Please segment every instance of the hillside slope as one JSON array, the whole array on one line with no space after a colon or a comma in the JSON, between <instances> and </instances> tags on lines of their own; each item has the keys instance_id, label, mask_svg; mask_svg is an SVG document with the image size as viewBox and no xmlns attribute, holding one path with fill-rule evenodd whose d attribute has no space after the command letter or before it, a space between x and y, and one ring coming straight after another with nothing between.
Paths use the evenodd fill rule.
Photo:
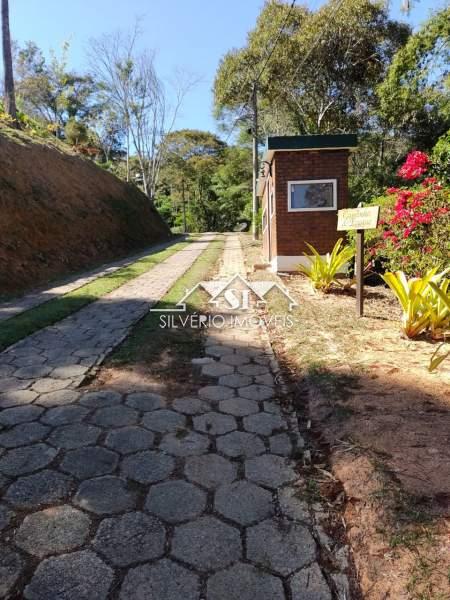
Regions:
<instances>
[{"instance_id":1,"label":"hillside slope","mask_svg":"<svg viewBox=\"0 0 450 600\"><path fill-rule=\"evenodd\" d=\"M123 182L86 159L80 158L63 145L34 139L23 133L0 127L0 297L37 286L55 278L122 255L168 238L170 231L144 195L134 187Z\"/></svg>"}]
</instances>

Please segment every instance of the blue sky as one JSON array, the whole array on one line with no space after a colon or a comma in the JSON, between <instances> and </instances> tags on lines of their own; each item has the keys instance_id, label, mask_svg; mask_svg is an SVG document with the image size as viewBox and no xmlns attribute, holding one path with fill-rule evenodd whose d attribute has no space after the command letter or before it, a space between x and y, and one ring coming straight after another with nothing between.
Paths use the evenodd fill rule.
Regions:
<instances>
[{"instance_id":1,"label":"blue sky","mask_svg":"<svg viewBox=\"0 0 450 600\"><path fill-rule=\"evenodd\" d=\"M138 16L142 32L141 45L155 50L158 72L163 79L169 79L176 68L185 69L200 79L199 83L186 99L176 127L216 130L216 124L211 114L212 95L211 90L216 68L221 57L229 48L244 46L247 33L254 25L264 0L171 0L128 0L124 3L117 0L72 0L66 3L59 0L10 0L11 36L21 44L27 40L34 40L46 53L52 48L58 51L64 41L69 40L71 44L70 59L71 67L82 70L86 65L85 50L89 39L115 30L131 28ZM400 12L401 0L391 0L391 14L415 26L424 21L432 9L444 3L433 0L415 0L409 18ZM308 6L315 8L321 4L321 0L307 0Z\"/></svg>"}]
</instances>

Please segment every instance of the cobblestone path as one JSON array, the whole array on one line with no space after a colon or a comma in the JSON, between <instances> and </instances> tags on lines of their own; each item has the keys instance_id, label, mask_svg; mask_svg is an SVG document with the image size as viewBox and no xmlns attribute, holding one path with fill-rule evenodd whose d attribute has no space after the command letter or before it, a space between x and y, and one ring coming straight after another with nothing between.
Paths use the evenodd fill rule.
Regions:
<instances>
[{"instance_id":1,"label":"cobblestone path","mask_svg":"<svg viewBox=\"0 0 450 600\"><path fill-rule=\"evenodd\" d=\"M126 258L114 261L82 274L66 278L65 281L53 286L52 288L37 290L19 298L6 302L0 303L0 322L7 320L24 312L77 289L91 282L100 277L110 274L139 260L153 253L158 252L177 242L173 240L156 245L132 256L127 256Z\"/></svg>"},{"instance_id":2,"label":"cobblestone path","mask_svg":"<svg viewBox=\"0 0 450 600\"><path fill-rule=\"evenodd\" d=\"M78 371L67 387L49 390L53 384L41 384L14 391L15 405L0 412L0 474L4 493L0 511L0 528L5 529L0 554L0 596L41 600L331 600L331 594L317 562L317 547L311 532L307 505L296 496L297 473L291 457L303 442L295 427L295 416L283 413L277 400L276 366L265 331L255 327L247 329L209 329L204 356L193 360L193 368L203 379L196 396L170 398L147 392L120 393L106 389L81 393L75 390ZM104 302L89 321L90 328L101 318L102 347L124 334L124 329L105 329L111 318L103 313L119 305L119 321L130 315L129 301L138 313L145 295L137 281L120 304ZM222 275L244 271L237 236L227 236ZM46 380L52 382L67 381L62 370ZM18 406L20 393L31 395ZM189 256L202 248L190 246ZM35 357L44 356L40 345ZM52 346L53 336L43 338ZM8 378L19 379L14 371ZM14 361L26 355L19 352ZM172 261L172 268L182 269Z\"/></svg>"}]
</instances>

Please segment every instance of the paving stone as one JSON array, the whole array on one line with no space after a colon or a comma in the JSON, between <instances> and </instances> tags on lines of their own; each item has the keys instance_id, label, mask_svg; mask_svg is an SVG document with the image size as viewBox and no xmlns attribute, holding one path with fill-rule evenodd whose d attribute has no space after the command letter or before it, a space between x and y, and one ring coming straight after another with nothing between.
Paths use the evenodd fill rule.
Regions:
<instances>
[{"instance_id":1,"label":"paving stone","mask_svg":"<svg viewBox=\"0 0 450 600\"><path fill-rule=\"evenodd\" d=\"M230 483L236 479L237 475L237 466L226 459L216 454L204 454L206 455L193 457L186 459L185 474L188 479L197 483L207 488L214 489L224 484Z\"/></svg>"},{"instance_id":2,"label":"paving stone","mask_svg":"<svg viewBox=\"0 0 450 600\"><path fill-rule=\"evenodd\" d=\"M102 408L120 404L122 400L122 395L116 391L104 389L83 394L80 399L80 403L90 408Z\"/></svg>"},{"instance_id":3,"label":"paving stone","mask_svg":"<svg viewBox=\"0 0 450 600\"><path fill-rule=\"evenodd\" d=\"M41 417L40 421L51 426L56 426L70 424L82 421L89 413L89 409L82 406L70 404L71 405L59 406L50 409Z\"/></svg>"},{"instance_id":4,"label":"paving stone","mask_svg":"<svg viewBox=\"0 0 450 600\"><path fill-rule=\"evenodd\" d=\"M32 422L30 423L24 423L17 425L6 431L0 434L0 446L11 448L22 446L39 441L46 437L51 428L36 422Z\"/></svg>"},{"instance_id":5,"label":"paving stone","mask_svg":"<svg viewBox=\"0 0 450 600\"><path fill-rule=\"evenodd\" d=\"M53 460L57 453L57 450L45 444L42 443L13 449L1 456L0 461L0 472L8 476L17 477L35 471L48 465Z\"/></svg>"},{"instance_id":6,"label":"paving stone","mask_svg":"<svg viewBox=\"0 0 450 600\"><path fill-rule=\"evenodd\" d=\"M331 600L332 596L328 585L317 563L315 563L309 567L303 569L293 576L290 581L290 586L292 594L292 600Z\"/></svg>"},{"instance_id":7,"label":"paving stone","mask_svg":"<svg viewBox=\"0 0 450 600\"><path fill-rule=\"evenodd\" d=\"M126 406L121 405L99 408L89 420L96 425L106 428L115 427L120 427L128 425L136 425L139 419L139 415L137 411Z\"/></svg>"},{"instance_id":8,"label":"paving stone","mask_svg":"<svg viewBox=\"0 0 450 600\"><path fill-rule=\"evenodd\" d=\"M61 426L54 429L48 440L49 443L59 448L73 449L94 444L97 440L102 431L97 427L81 423L67 425Z\"/></svg>"},{"instance_id":9,"label":"paving stone","mask_svg":"<svg viewBox=\"0 0 450 600\"><path fill-rule=\"evenodd\" d=\"M205 493L193 485L183 480L176 480L162 483L151 487L145 503L145 509L169 523L178 523L198 517L203 511L206 505L206 497Z\"/></svg>"},{"instance_id":10,"label":"paving stone","mask_svg":"<svg viewBox=\"0 0 450 600\"><path fill-rule=\"evenodd\" d=\"M113 472L117 466L118 460L118 456L116 453L98 446L90 446L88 447L80 448L67 452L61 464L61 470L69 473L80 479L87 479L108 474Z\"/></svg>"},{"instance_id":11,"label":"paving stone","mask_svg":"<svg viewBox=\"0 0 450 600\"><path fill-rule=\"evenodd\" d=\"M120 600L148 600L153 597L156 600L199 600L200 589L198 577L192 572L169 560L163 559L151 565L144 565L133 569L128 572L122 586L120 596Z\"/></svg>"},{"instance_id":12,"label":"paving stone","mask_svg":"<svg viewBox=\"0 0 450 600\"><path fill-rule=\"evenodd\" d=\"M205 516L186 524L175 527L172 543L172 555L182 561L202 571L223 568L242 558L242 548L239 531L210 516Z\"/></svg>"},{"instance_id":13,"label":"paving stone","mask_svg":"<svg viewBox=\"0 0 450 600\"><path fill-rule=\"evenodd\" d=\"M0 547L0 597L5 598L9 597L9 592L13 593L13 589L22 572L24 566L23 561L19 554L10 549L5 544Z\"/></svg>"},{"instance_id":14,"label":"paving stone","mask_svg":"<svg viewBox=\"0 0 450 600\"><path fill-rule=\"evenodd\" d=\"M201 414L210 410L210 406L204 401L197 398L184 397L184 398L175 399L173 402L173 409L184 414L189 415L194 415Z\"/></svg>"},{"instance_id":15,"label":"paving stone","mask_svg":"<svg viewBox=\"0 0 450 600\"><path fill-rule=\"evenodd\" d=\"M297 523L280 519L269 519L247 530L247 558L251 561L283 576L287 576L311 562L315 558L316 548L315 542L307 528Z\"/></svg>"},{"instance_id":16,"label":"paving stone","mask_svg":"<svg viewBox=\"0 0 450 600\"><path fill-rule=\"evenodd\" d=\"M113 570L102 561L97 555L90 551L85 550L46 559L38 566L30 583L25 589L24 597L28 600L94 600L106 600L113 580Z\"/></svg>"},{"instance_id":17,"label":"paving stone","mask_svg":"<svg viewBox=\"0 0 450 600\"><path fill-rule=\"evenodd\" d=\"M232 374L234 370L234 367L218 362L213 362L203 366L201 371L202 375L212 377L219 377Z\"/></svg>"},{"instance_id":18,"label":"paving stone","mask_svg":"<svg viewBox=\"0 0 450 600\"><path fill-rule=\"evenodd\" d=\"M295 520L306 521L304 522L310 521L309 509L308 508L308 503L302 499L301 492L294 487L286 487L278 491L279 504L283 515Z\"/></svg>"},{"instance_id":19,"label":"paving stone","mask_svg":"<svg viewBox=\"0 0 450 600\"><path fill-rule=\"evenodd\" d=\"M106 445L111 448L122 454L126 454L149 449L153 447L154 443L154 434L146 429L136 426L130 426L111 431L107 436L105 442Z\"/></svg>"},{"instance_id":20,"label":"paving stone","mask_svg":"<svg viewBox=\"0 0 450 600\"><path fill-rule=\"evenodd\" d=\"M266 401L263 403L264 411L271 414L282 415L282 411L280 405L275 402L277 401L272 400L270 401Z\"/></svg>"},{"instance_id":21,"label":"paving stone","mask_svg":"<svg viewBox=\"0 0 450 600\"><path fill-rule=\"evenodd\" d=\"M244 526L260 521L273 515L274 513L274 507L271 493L252 483L245 481L238 481L230 484L221 486L216 492L214 503L215 509L224 516Z\"/></svg>"},{"instance_id":22,"label":"paving stone","mask_svg":"<svg viewBox=\"0 0 450 600\"><path fill-rule=\"evenodd\" d=\"M217 439L217 447L218 451L229 456L234 458L241 457L252 457L261 454L266 450L263 442L257 435L239 431L236 431L221 437Z\"/></svg>"},{"instance_id":23,"label":"paving stone","mask_svg":"<svg viewBox=\"0 0 450 600\"><path fill-rule=\"evenodd\" d=\"M292 455L293 449L291 441L289 435L285 433L281 433L270 437L269 441L270 449L271 453L287 457L289 457Z\"/></svg>"},{"instance_id":24,"label":"paving stone","mask_svg":"<svg viewBox=\"0 0 450 600\"><path fill-rule=\"evenodd\" d=\"M266 413L257 413L244 418L243 421L244 427L247 431L267 436L271 435L274 431L287 428L286 422L282 417Z\"/></svg>"},{"instance_id":25,"label":"paving stone","mask_svg":"<svg viewBox=\"0 0 450 600\"><path fill-rule=\"evenodd\" d=\"M163 433L173 432L185 427L186 423L186 418L177 412L166 409L162 409L145 414L142 420L142 425L153 431Z\"/></svg>"},{"instance_id":26,"label":"paving stone","mask_svg":"<svg viewBox=\"0 0 450 600\"><path fill-rule=\"evenodd\" d=\"M124 458L121 465L121 473L126 477L140 483L146 484L158 482L165 479L171 475L175 467L175 463L172 457L166 455L158 451L144 451Z\"/></svg>"},{"instance_id":27,"label":"paving stone","mask_svg":"<svg viewBox=\"0 0 450 600\"><path fill-rule=\"evenodd\" d=\"M28 405L24 406L19 406L5 409L0 412L0 424L10 426L26 422L32 421L38 418L44 409L40 407L32 405Z\"/></svg>"},{"instance_id":28,"label":"paving stone","mask_svg":"<svg viewBox=\"0 0 450 600\"><path fill-rule=\"evenodd\" d=\"M182 432L180 433L170 433L165 435L160 445L161 450L175 456L186 456L201 455L208 451L210 445L210 441L206 436L192 432Z\"/></svg>"},{"instance_id":29,"label":"paving stone","mask_svg":"<svg viewBox=\"0 0 450 600\"><path fill-rule=\"evenodd\" d=\"M44 364L48 358L45 356L41 356L36 354L34 355L27 355L19 357L14 358L13 364L17 367L25 367Z\"/></svg>"},{"instance_id":30,"label":"paving stone","mask_svg":"<svg viewBox=\"0 0 450 600\"><path fill-rule=\"evenodd\" d=\"M250 362L250 357L246 356L242 354L230 354L223 356L222 356L219 361L232 366L240 366L246 364Z\"/></svg>"},{"instance_id":31,"label":"paving stone","mask_svg":"<svg viewBox=\"0 0 450 600\"><path fill-rule=\"evenodd\" d=\"M49 377L35 380L31 389L39 393L47 393L56 391L67 388L73 381L70 379L56 379Z\"/></svg>"},{"instance_id":32,"label":"paving stone","mask_svg":"<svg viewBox=\"0 0 450 600\"><path fill-rule=\"evenodd\" d=\"M31 365L33 366L20 367L14 372L14 376L19 378L28 380L29 379L35 379L47 376L52 370L52 368L46 365Z\"/></svg>"},{"instance_id":33,"label":"paving stone","mask_svg":"<svg viewBox=\"0 0 450 600\"><path fill-rule=\"evenodd\" d=\"M86 366L75 364L68 364L70 365L60 366L53 370L51 374L53 378L62 379L66 379L79 377L85 375L88 370Z\"/></svg>"},{"instance_id":34,"label":"paving stone","mask_svg":"<svg viewBox=\"0 0 450 600\"><path fill-rule=\"evenodd\" d=\"M166 532L162 523L154 517L146 515L141 512L131 512L119 517L104 519L100 524L92 544L95 550L117 566L124 567L137 563L155 559L163 555L166 541Z\"/></svg>"},{"instance_id":35,"label":"paving stone","mask_svg":"<svg viewBox=\"0 0 450 600\"><path fill-rule=\"evenodd\" d=\"M271 362L272 359L273 361L273 356L271 355L260 355L262 356L258 356L254 357L254 362L260 365L269 366Z\"/></svg>"},{"instance_id":36,"label":"paving stone","mask_svg":"<svg viewBox=\"0 0 450 600\"><path fill-rule=\"evenodd\" d=\"M74 549L82 545L88 536L90 527L90 519L86 514L70 506L66 505L49 508L26 516L15 536L14 541L16 545L30 554L42 558L51 554L66 552Z\"/></svg>"},{"instance_id":37,"label":"paving stone","mask_svg":"<svg viewBox=\"0 0 450 600\"><path fill-rule=\"evenodd\" d=\"M255 383L270 386L275 386L275 382L274 377L270 374L262 374L264 375L259 375L255 377Z\"/></svg>"},{"instance_id":38,"label":"paving stone","mask_svg":"<svg viewBox=\"0 0 450 600\"><path fill-rule=\"evenodd\" d=\"M131 407L136 409L142 412L148 412L162 408L164 408L166 404L164 397L160 395L155 393L145 392L133 392L135 393L128 394L126 400L126 404Z\"/></svg>"},{"instance_id":39,"label":"paving stone","mask_svg":"<svg viewBox=\"0 0 450 600\"><path fill-rule=\"evenodd\" d=\"M8 377L13 374L15 370L16 370L14 366L6 364L0 364L0 378L4 378Z\"/></svg>"},{"instance_id":40,"label":"paving stone","mask_svg":"<svg viewBox=\"0 0 450 600\"><path fill-rule=\"evenodd\" d=\"M12 505L22 509L31 509L40 507L42 505L54 503L63 500L71 491L73 484L73 480L67 475L51 470L44 470L35 474L22 477L13 482L8 489L4 497Z\"/></svg>"},{"instance_id":41,"label":"paving stone","mask_svg":"<svg viewBox=\"0 0 450 600\"><path fill-rule=\"evenodd\" d=\"M38 397L37 393L30 390L18 390L14 391L11 391L0 394L0 409L16 406L20 406L31 403Z\"/></svg>"},{"instance_id":42,"label":"paving stone","mask_svg":"<svg viewBox=\"0 0 450 600\"><path fill-rule=\"evenodd\" d=\"M214 359L210 357L202 357L198 358L194 358L191 360L191 364L198 366L200 366L212 363L214 362Z\"/></svg>"},{"instance_id":43,"label":"paving stone","mask_svg":"<svg viewBox=\"0 0 450 600\"><path fill-rule=\"evenodd\" d=\"M219 404L219 410L237 417L241 417L256 413L259 411L259 406L255 401L242 398L238 397L239 398L232 398L228 400L221 401Z\"/></svg>"},{"instance_id":44,"label":"paving stone","mask_svg":"<svg viewBox=\"0 0 450 600\"><path fill-rule=\"evenodd\" d=\"M235 419L231 416L215 412L209 412L200 416L194 417L193 422L195 429L201 432L207 433L211 435L222 435L237 429L237 424Z\"/></svg>"},{"instance_id":45,"label":"paving stone","mask_svg":"<svg viewBox=\"0 0 450 600\"><path fill-rule=\"evenodd\" d=\"M244 387L250 385L252 382L252 378L248 376L234 373L235 374L225 375L220 377L218 382L220 386L221 385L230 387L235 388Z\"/></svg>"},{"instance_id":46,"label":"paving stone","mask_svg":"<svg viewBox=\"0 0 450 600\"><path fill-rule=\"evenodd\" d=\"M136 493L127 489L126 481L121 478L113 476L105 476L89 480L84 481L80 486L74 499L75 504L86 510L99 514L117 513L134 508L136 500Z\"/></svg>"},{"instance_id":47,"label":"paving stone","mask_svg":"<svg viewBox=\"0 0 450 600\"><path fill-rule=\"evenodd\" d=\"M58 390L60 391L51 392L39 395L39 397L36 403L45 407L56 407L71 404L77 401L80 395L79 392L72 390Z\"/></svg>"},{"instance_id":48,"label":"paving stone","mask_svg":"<svg viewBox=\"0 0 450 600\"><path fill-rule=\"evenodd\" d=\"M285 596L282 583L280 579L257 569L251 565L238 563L225 570L219 572L209 578L207 586L207 594L208 600L285 600Z\"/></svg>"},{"instance_id":49,"label":"paving stone","mask_svg":"<svg viewBox=\"0 0 450 600\"><path fill-rule=\"evenodd\" d=\"M201 398L215 402L218 402L230 398L234 396L234 389L224 386L205 386L200 389L198 393Z\"/></svg>"},{"instance_id":50,"label":"paving stone","mask_svg":"<svg viewBox=\"0 0 450 600\"><path fill-rule=\"evenodd\" d=\"M238 389L238 395L245 398L254 400L259 401L266 400L274 396L274 391L272 387L256 384L254 384L249 386Z\"/></svg>"},{"instance_id":51,"label":"paving stone","mask_svg":"<svg viewBox=\"0 0 450 600\"><path fill-rule=\"evenodd\" d=\"M237 368L238 372L243 375L251 376L255 376L259 375L268 374L270 373L269 368L263 365L253 364L245 364L247 365L242 365Z\"/></svg>"},{"instance_id":52,"label":"paving stone","mask_svg":"<svg viewBox=\"0 0 450 600\"><path fill-rule=\"evenodd\" d=\"M14 514L9 508L4 505L0 504L0 531L1 531L6 528L9 524L14 515Z\"/></svg>"},{"instance_id":53,"label":"paving stone","mask_svg":"<svg viewBox=\"0 0 450 600\"><path fill-rule=\"evenodd\" d=\"M264 455L253 458L246 461L245 466L246 477L256 483L273 488L277 488L298 478L294 470L285 458L273 455Z\"/></svg>"},{"instance_id":54,"label":"paving stone","mask_svg":"<svg viewBox=\"0 0 450 600\"><path fill-rule=\"evenodd\" d=\"M26 380L19 379L14 377L5 377L0 380L0 391L1 393L10 391L14 391L18 390L25 389L30 386L30 382Z\"/></svg>"},{"instance_id":55,"label":"paving stone","mask_svg":"<svg viewBox=\"0 0 450 600\"><path fill-rule=\"evenodd\" d=\"M233 348L228 347L230 346L216 345L206 346L206 354L213 357L219 358L226 355L231 354L234 352Z\"/></svg>"}]
</instances>

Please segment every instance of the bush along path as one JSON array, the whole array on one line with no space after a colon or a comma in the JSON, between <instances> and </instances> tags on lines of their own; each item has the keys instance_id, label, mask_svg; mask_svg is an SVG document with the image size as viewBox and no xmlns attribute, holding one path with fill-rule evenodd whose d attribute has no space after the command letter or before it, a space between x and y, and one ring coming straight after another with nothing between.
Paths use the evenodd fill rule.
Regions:
<instances>
[{"instance_id":1,"label":"bush along path","mask_svg":"<svg viewBox=\"0 0 450 600\"><path fill-rule=\"evenodd\" d=\"M207 332L203 356L191 360L197 392L175 398L138 389L75 388L83 374L73 370L84 358L44 374L51 345L61 360L69 349L46 331L30 338L46 335L47 350L33 343L11 356L2 354L2 368L27 369L34 358L40 357L34 379L19 379L23 372L6 375L11 390L3 392L0 439L0 485L3 491L0 512L3 541L0 553L0 596L22 597L32 600L59 598L81 600L116 598L123 600L255 600L298 600L306 598L330 600L333 596L318 562L319 555L307 502L296 494L299 477L293 457L303 445L293 414L281 410L276 379L277 367L265 331L256 326L236 329L211 329ZM87 321L89 328L97 326L96 349L112 343L105 320L121 329L124 318L138 318L132 309L133 299L141 309L141 288L137 280L120 288L122 302L103 299L78 313L96 310ZM170 265L152 270L154 291L156 270L166 286L189 264L208 242L209 237L181 252ZM221 278L245 270L237 236L227 236ZM88 355L92 361L92 347L77 339L79 348L68 356ZM60 324L60 335L78 332L71 318ZM113 329L116 341L124 332ZM14 389L14 380L26 383ZM149 286L150 272L144 276Z\"/></svg>"}]
</instances>

